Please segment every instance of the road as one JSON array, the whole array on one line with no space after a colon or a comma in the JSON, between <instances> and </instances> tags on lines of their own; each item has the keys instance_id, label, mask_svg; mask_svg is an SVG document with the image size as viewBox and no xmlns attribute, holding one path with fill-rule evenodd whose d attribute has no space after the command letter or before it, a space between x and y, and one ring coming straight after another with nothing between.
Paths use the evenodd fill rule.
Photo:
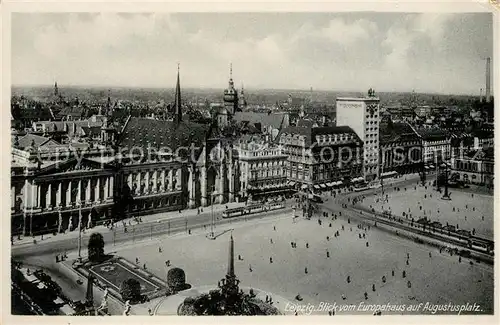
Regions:
<instances>
[{"instance_id":1,"label":"road","mask_svg":"<svg viewBox=\"0 0 500 325\"><path fill-rule=\"evenodd\" d=\"M366 209L357 208L348 201L348 198L353 198L357 196L364 195L369 196L381 191L381 188L358 192L345 193L321 205L323 209L332 212L343 212L342 218L349 218L351 217L360 220L367 220L391 226L393 228L411 232L412 233L441 241L441 242L459 246L474 252L475 256L483 261L490 263L493 262L491 254L486 254L482 248L478 248L474 246L470 247L463 241L458 240L452 236L449 236L444 232L436 230L432 232L428 228L427 231L418 228L418 224L410 225L410 221L404 220L400 222L392 221L387 218L381 218ZM418 182L417 178L416 179L404 180L386 187L386 189L392 187L402 187L413 184ZM341 207L345 204L346 208ZM359 213L361 209L363 213Z\"/></svg>"},{"instance_id":2,"label":"road","mask_svg":"<svg viewBox=\"0 0 500 325\"><path fill-rule=\"evenodd\" d=\"M125 233L123 227L118 227L113 230L106 230L100 233L104 236L104 242L109 245L111 243L116 244L164 235L186 232L190 229L200 228L206 226L210 230L211 218L211 212L188 217L181 217L160 221L144 222L131 226L127 226L128 233ZM12 246L12 257L21 260L28 257L46 255L53 255L67 251L78 249L78 237L72 238L63 238L59 240L47 242L38 241L38 244L27 244L16 246ZM293 208L287 207L287 208L264 213L260 213L248 215L231 219L222 219L222 212L214 213L216 220L216 225L229 223L237 221L258 219L270 217L291 212ZM82 235L82 251L86 251L86 246L92 230Z\"/></svg>"}]
</instances>

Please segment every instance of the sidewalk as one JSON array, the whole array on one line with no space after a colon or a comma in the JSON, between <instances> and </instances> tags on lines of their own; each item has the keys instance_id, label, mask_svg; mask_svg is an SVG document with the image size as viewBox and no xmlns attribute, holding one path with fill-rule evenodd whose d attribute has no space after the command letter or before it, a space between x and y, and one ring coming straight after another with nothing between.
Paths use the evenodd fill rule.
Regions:
<instances>
[{"instance_id":1,"label":"sidewalk","mask_svg":"<svg viewBox=\"0 0 500 325\"><path fill-rule=\"evenodd\" d=\"M20 241L15 236L14 238L12 246L29 245L35 245L32 239L36 239L37 243L42 243L58 241L65 239L74 239L78 238L78 230L74 230L70 232L61 233L56 235L50 234L43 235L43 241L41 236L35 236L34 238L27 236L21 236ZM141 216L142 223L151 223L166 220L184 217L188 218L193 216L198 215L198 208L193 209L187 209L179 211L171 211ZM232 203L216 204L213 207L213 213L220 213L228 208L233 208L245 206L245 202L230 202ZM100 225L84 231L85 232L105 232L111 230L104 225ZM119 228L123 227L121 222L125 222L128 226L129 222L133 225L138 224L133 217L116 222L115 225ZM200 214L207 214L212 213L212 206L200 208Z\"/></svg>"}]
</instances>

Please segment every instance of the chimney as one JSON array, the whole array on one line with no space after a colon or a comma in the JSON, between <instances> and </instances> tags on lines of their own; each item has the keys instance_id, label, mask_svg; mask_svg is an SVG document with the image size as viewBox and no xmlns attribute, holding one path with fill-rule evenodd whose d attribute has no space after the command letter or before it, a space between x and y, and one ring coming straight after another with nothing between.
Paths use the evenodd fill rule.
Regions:
<instances>
[{"instance_id":1,"label":"chimney","mask_svg":"<svg viewBox=\"0 0 500 325\"><path fill-rule=\"evenodd\" d=\"M491 77L490 66L490 59L489 56L486 60L486 94L485 92L486 98L486 102L489 103L491 99L490 96L490 81Z\"/></svg>"},{"instance_id":2,"label":"chimney","mask_svg":"<svg viewBox=\"0 0 500 325\"><path fill-rule=\"evenodd\" d=\"M484 89L480 88L480 98L479 99L481 104L483 101L483 90Z\"/></svg>"}]
</instances>

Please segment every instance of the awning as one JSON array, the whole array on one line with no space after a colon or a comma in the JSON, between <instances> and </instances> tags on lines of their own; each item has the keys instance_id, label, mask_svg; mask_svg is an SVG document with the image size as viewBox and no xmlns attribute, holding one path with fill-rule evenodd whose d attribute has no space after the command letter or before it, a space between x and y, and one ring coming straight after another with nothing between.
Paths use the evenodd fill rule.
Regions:
<instances>
[{"instance_id":1,"label":"awning","mask_svg":"<svg viewBox=\"0 0 500 325\"><path fill-rule=\"evenodd\" d=\"M344 183L341 181L337 181L333 183L335 185L333 186L338 186Z\"/></svg>"},{"instance_id":2,"label":"awning","mask_svg":"<svg viewBox=\"0 0 500 325\"><path fill-rule=\"evenodd\" d=\"M350 181L352 182L359 182L363 180L365 180L361 177L357 177L359 178L355 178Z\"/></svg>"},{"instance_id":3,"label":"awning","mask_svg":"<svg viewBox=\"0 0 500 325\"><path fill-rule=\"evenodd\" d=\"M382 177L391 176L397 175L397 172L395 171L389 171L391 172L386 172L381 174L380 176Z\"/></svg>"},{"instance_id":4,"label":"awning","mask_svg":"<svg viewBox=\"0 0 500 325\"><path fill-rule=\"evenodd\" d=\"M294 181L290 181L289 180L288 185L293 186L297 183Z\"/></svg>"},{"instance_id":5,"label":"awning","mask_svg":"<svg viewBox=\"0 0 500 325\"><path fill-rule=\"evenodd\" d=\"M318 185L314 185L315 190L316 189L319 189L321 187Z\"/></svg>"},{"instance_id":6,"label":"awning","mask_svg":"<svg viewBox=\"0 0 500 325\"><path fill-rule=\"evenodd\" d=\"M326 185L324 184L320 184L321 189L322 188L326 188Z\"/></svg>"},{"instance_id":7,"label":"awning","mask_svg":"<svg viewBox=\"0 0 500 325\"><path fill-rule=\"evenodd\" d=\"M308 185L307 184L303 184L301 187L301 189L307 189L308 187Z\"/></svg>"},{"instance_id":8,"label":"awning","mask_svg":"<svg viewBox=\"0 0 500 325\"><path fill-rule=\"evenodd\" d=\"M334 183L330 182L329 181L326 185L329 187L335 186L334 185Z\"/></svg>"},{"instance_id":9,"label":"awning","mask_svg":"<svg viewBox=\"0 0 500 325\"><path fill-rule=\"evenodd\" d=\"M430 168L427 166L425 166L424 169L428 170Z\"/></svg>"},{"instance_id":10,"label":"awning","mask_svg":"<svg viewBox=\"0 0 500 325\"><path fill-rule=\"evenodd\" d=\"M433 165L429 165L429 168L434 169L436 167Z\"/></svg>"},{"instance_id":11,"label":"awning","mask_svg":"<svg viewBox=\"0 0 500 325\"><path fill-rule=\"evenodd\" d=\"M445 163L443 163L439 166L443 168L447 166Z\"/></svg>"}]
</instances>

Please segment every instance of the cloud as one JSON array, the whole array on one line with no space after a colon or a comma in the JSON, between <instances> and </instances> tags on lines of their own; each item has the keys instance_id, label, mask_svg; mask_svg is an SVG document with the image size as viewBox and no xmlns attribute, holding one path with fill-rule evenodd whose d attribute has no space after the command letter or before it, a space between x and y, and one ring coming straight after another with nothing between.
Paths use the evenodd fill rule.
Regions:
<instances>
[{"instance_id":1,"label":"cloud","mask_svg":"<svg viewBox=\"0 0 500 325\"><path fill-rule=\"evenodd\" d=\"M234 77L237 84L244 82L247 87L286 88L352 90L373 86L378 90L417 90L451 92L456 90L472 92L484 82L481 56L492 52L491 16L478 15L408 14L293 14L268 15L264 14L240 14L236 17L231 14L122 14L101 13L97 14L17 14L13 16L12 76L14 84L52 84L55 78L62 84L89 84L173 87L177 62L181 63L182 83L187 86L224 88L227 83L229 63L233 63ZM458 87L456 80L463 80ZM271 18L270 24L263 24Z\"/></svg>"}]
</instances>

